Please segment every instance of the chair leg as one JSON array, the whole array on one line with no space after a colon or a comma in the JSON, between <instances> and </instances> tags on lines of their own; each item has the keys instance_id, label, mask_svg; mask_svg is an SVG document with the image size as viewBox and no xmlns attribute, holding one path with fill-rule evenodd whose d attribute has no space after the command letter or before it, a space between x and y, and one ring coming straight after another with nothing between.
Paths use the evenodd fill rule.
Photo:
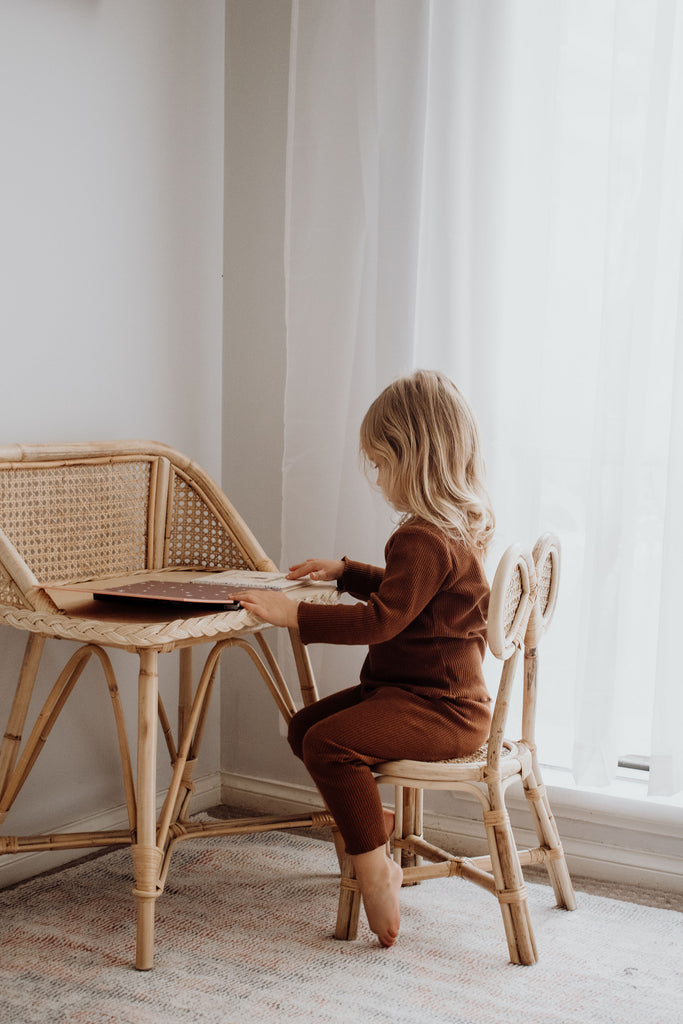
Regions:
<instances>
[{"instance_id":1,"label":"chair leg","mask_svg":"<svg viewBox=\"0 0 683 1024\"><path fill-rule=\"evenodd\" d=\"M344 860L346 856L346 850L344 841L337 826L333 824L332 829L332 836L335 848L335 850L340 870L344 868Z\"/></svg>"},{"instance_id":2,"label":"chair leg","mask_svg":"<svg viewBox=\"0 0 683 1024\"><path fill-rule=\"evenodd\" d=\"M531 771L523 780L524 793L529 805L540 847L546 854L544 862L553 888L558 906L571 910L576 909L576 901L559 834L551 809L537 759L535 743L535 716L538 670L537 637L535 642L525 645L524 660L524 697L522 733L531 753Z\"/></svg>"},{"instance_id":3,"label":"chair leg","mask_svg":"<svg viewBox=\"0 0 683 1024\"><path fill-rule=\"evenodd\" d=\"M341 879L336 928L334 934L336 939L353 941L357 938L361 901L360 890L357 883L352 859L344 850L341 860Z\"/></svg>"},{"instance_id":4,"label":"chair leg","mask_svg":"<svg viewBox=\"0 0 683 1024\"><path fill-rule=\"evenodd\" d=\"M537 951L529 912L525 885L516 845L506 809L501 808L483 812L497 896L501 908L511 962L530 966L537 961Z\"/></svg>"},{"instance_id":5,"label":"chair leg","mask_svg":"<svg viewBox=\"0 0 683 1024\"><path fill-rule=\"evenodd\" d=\"M422 839L423 827L423 793L422 789L403 787L396 787L395 802L396 807L401 806L400 827L397 831L400 839L404 840L412 834ZM406 868L417 866L422 862L422 858L411 850L406 848L401 848L401 867ZM404 886L413 885L420 885L419 881L414 882L404 882Z\"/></svg>"},{"instance_id":6,"label":"chair leg","mask_svg":"<svg viewBox=\"0 0 683 1024\"><path fill-rule=\"evenodd\" d=\"M570 910L576 909L576 900L564 853L556 824L549 802L546 791L536 767L523 781L525 796L529 804L539 842L547 852L545 863L558 906Z\"/></svg>"}]
</instances>

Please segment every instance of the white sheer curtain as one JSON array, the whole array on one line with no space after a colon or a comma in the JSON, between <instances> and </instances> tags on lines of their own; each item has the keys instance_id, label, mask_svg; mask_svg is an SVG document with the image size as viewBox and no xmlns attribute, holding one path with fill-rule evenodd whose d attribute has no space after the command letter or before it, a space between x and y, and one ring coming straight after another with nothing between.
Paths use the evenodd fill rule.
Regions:
<instances>
[{"instance_id":1,"label":"white sheer curtain","mask_svg":"<svg viewBox=\"0 0 683 1024\"><path fill-rule=\"evenodd\" d=\"M683 390L680 317L683 222L683 17L676 1L575 0L294 0L292 22L286 224L287 346L283 523L284 561L315 554L345 554L379 562L391 524L388 515L357 469L357 433L364 410L382 385L414 366L438 367L451 374L469 396L481 421L499 530L491 565L510 539L533 541L540 530L556 529L564 545L564 575L558 616L547 639L539 729L545 757L572 768L579 783L602 786L613 776L620 753L652 754L651 790L663 794L683 789L683 764L676 739L683 709L676 663L683 494L683 425L677 404ZM361 652L319 651L316 667L323 692L354 681Z\"/></svg>"}]
</instances>

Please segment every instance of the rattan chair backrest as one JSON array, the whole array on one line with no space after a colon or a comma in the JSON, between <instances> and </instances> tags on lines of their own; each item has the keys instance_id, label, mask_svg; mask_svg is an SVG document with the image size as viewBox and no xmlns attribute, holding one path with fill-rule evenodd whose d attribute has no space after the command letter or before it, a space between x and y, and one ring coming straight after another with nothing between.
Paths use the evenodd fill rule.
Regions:
<instances>
[{"instance_id":1,"label":"rattan chair backrest","mask_svg":"<svg viewBox=\"0 0 683 1024\"><path fill-rule=\"evenodd\" d=\"M537 596L530 615L524 639L525 658L524 685L522 715L522 737L533 750L535 745L538 675L538 659L540 642L554 615L558 594L560 571L560 542L556 535L547 532L539 538L533 549L533 556L537 578Z\"/></svg>"},{"instance_id":2,"label":"rattan chair backrest","mask_svg":"<svg viewBox=\"0 0 683 1024\"><path fill-rule=\"evenodd\" d=\"M533 560L529 553L519 544L513 544L505 551L497 568L491 590L489 605L487 635L489 648L496 658L505 661L522 645L536 594L536 574Z\"/></svg>"},{"instance_id":3,"label":"rattan chair backrest","mask_svg":"<svg viewBox=\"0 0 683 1024\"><path fill-rule=\"evenodd\" d=\"M495 700L487 751L487 770L492 773L498 772L510 707L518 653L523 644L528 622L536 596L536 575L532 555L520 545L515 543L504 552L494 576L489 604L488 629L488 645L494 656L503 662L500 680Z\"/></svg>"},{"instance_id":4,"label":"rattan chair backrest","mask_svg":"<svg viewBox=\"0 0 683 1024\"><path fill-rule=\"evenodd\" d=\"M31 445L0 448L0 602L21 607L36 607L35 597L45 584L125 575L142 570L171 567L196 569L274 568L266 554L214 481L195 463L169 447L154 442L136 441L85 445ZM38 603L44 605L45 594Z\"/></svg>"},{"instance_id":5,"label":"rattan chair backrest","mask_svg":"<svg viewBox=\"0 0 683 1024\"><path fill-rule=\"evenodd\" d=\"M532 555L535 565L537 580L537 596L530 616L525 639L526 648L537 646L543 634L547 629L553 617L556 605L560 578L561 548L559 539L554 533L545 533L539 538L534 546Z\"/></svg>"}]
</instances>

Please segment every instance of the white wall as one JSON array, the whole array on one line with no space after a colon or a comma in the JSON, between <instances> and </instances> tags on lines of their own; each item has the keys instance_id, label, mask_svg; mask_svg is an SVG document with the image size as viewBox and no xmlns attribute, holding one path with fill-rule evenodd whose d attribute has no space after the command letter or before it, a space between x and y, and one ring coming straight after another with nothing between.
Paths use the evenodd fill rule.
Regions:
<instances>
[{"instance_id":1,"label":"white wall","mask_svg":"<svg viewBox=\"0 0 683 1024\"><path fill-rule=\"evenodd\" d=\"M149 437L172 444L220 477L221 439L224 1L209 0L0 0L0 350L2 354L2 400L0 404L0 443ZM83 677L53 744L49 743L2 832L65 825L75 813L87 817L122 803L106 689L94 671ZM0 630L0 718L4 719L23 650L22 636L2 626ZM136 658L122 655L124 699L129 716L135 705ZM208 734L200 772L216 772L219 759L218 715ZM55 643L40 683L43 691L73 648ZM69 765L57 754L67 749Z\"/></svg>"}]
</instances>

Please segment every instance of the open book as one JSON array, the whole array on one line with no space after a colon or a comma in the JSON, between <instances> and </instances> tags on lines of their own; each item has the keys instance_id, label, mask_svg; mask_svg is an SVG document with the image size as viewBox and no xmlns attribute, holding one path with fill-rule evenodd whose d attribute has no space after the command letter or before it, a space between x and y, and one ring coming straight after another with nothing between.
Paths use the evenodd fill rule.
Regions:
<instances>
[{"instance_id":1,"label":"open book","mask_svg":"<svg viewBox=\"0 0 683 1024\"><path fill-rule=\"evenodd\" d=\"M286 573L229 570L222 572L202 575L189 580L142 579L117 586L98 588L94 593L94 597L101 600L116 599L150 600L212 605L227 610L236 610L241 606L234 598L235 594L247 589L287 590L301 585L299 581L286 580Z\"/></svg>"},{"instance_id":2,"label":"open book","mask_svg":"<svg viewBox=\"0 0 683 1024\"><path fill-rule=\"evenodd\" d=\"M105 600L129 599L136 600L149 600L209 605L225 610L236 610L241 607L234 595L246 589L264 589L282 591L300 587L308 581L288 580L285 573L242 570L229 570L222 572L201 575L189 580L158 580L143 579L118 586L98 588L93 595L96 599Z\"/></svg>"},{"instance_id":3,"label":"open book","mask_svg":"<svg viewBox=\"0 0 683 1024\"><path fill-rule=\"evenodd\" d=\"M227 570L222 572L212 573L209 580L210 584L222 584L232 586L240 590L250 589L287 590L311 582L307 579L297 580L288 580L285 572L270 572L243 570ZM207 575L196 577L196 582L207 582Z\"/></svg>"},{"instance_id":4,"label":"open book","mask_svg":"<svg viewBox=\"0 0 683 1024\"><path fill-rule=\"evenodd\" d=\"M167 602L208 606L222 610L238 610L241 606L233 595L247 589L267 589L281 591L296 589L302 590L309 584L320 586L316 581L304 580L287 580L285 572L266 572L243 570L228 570L220 572L203 574L189 578L178 579L170 578L159 572L124 578L111 582L104 580L48 586L48 590L91 594L97 600L115 600Z\"/></svg>"}]
</instances>

